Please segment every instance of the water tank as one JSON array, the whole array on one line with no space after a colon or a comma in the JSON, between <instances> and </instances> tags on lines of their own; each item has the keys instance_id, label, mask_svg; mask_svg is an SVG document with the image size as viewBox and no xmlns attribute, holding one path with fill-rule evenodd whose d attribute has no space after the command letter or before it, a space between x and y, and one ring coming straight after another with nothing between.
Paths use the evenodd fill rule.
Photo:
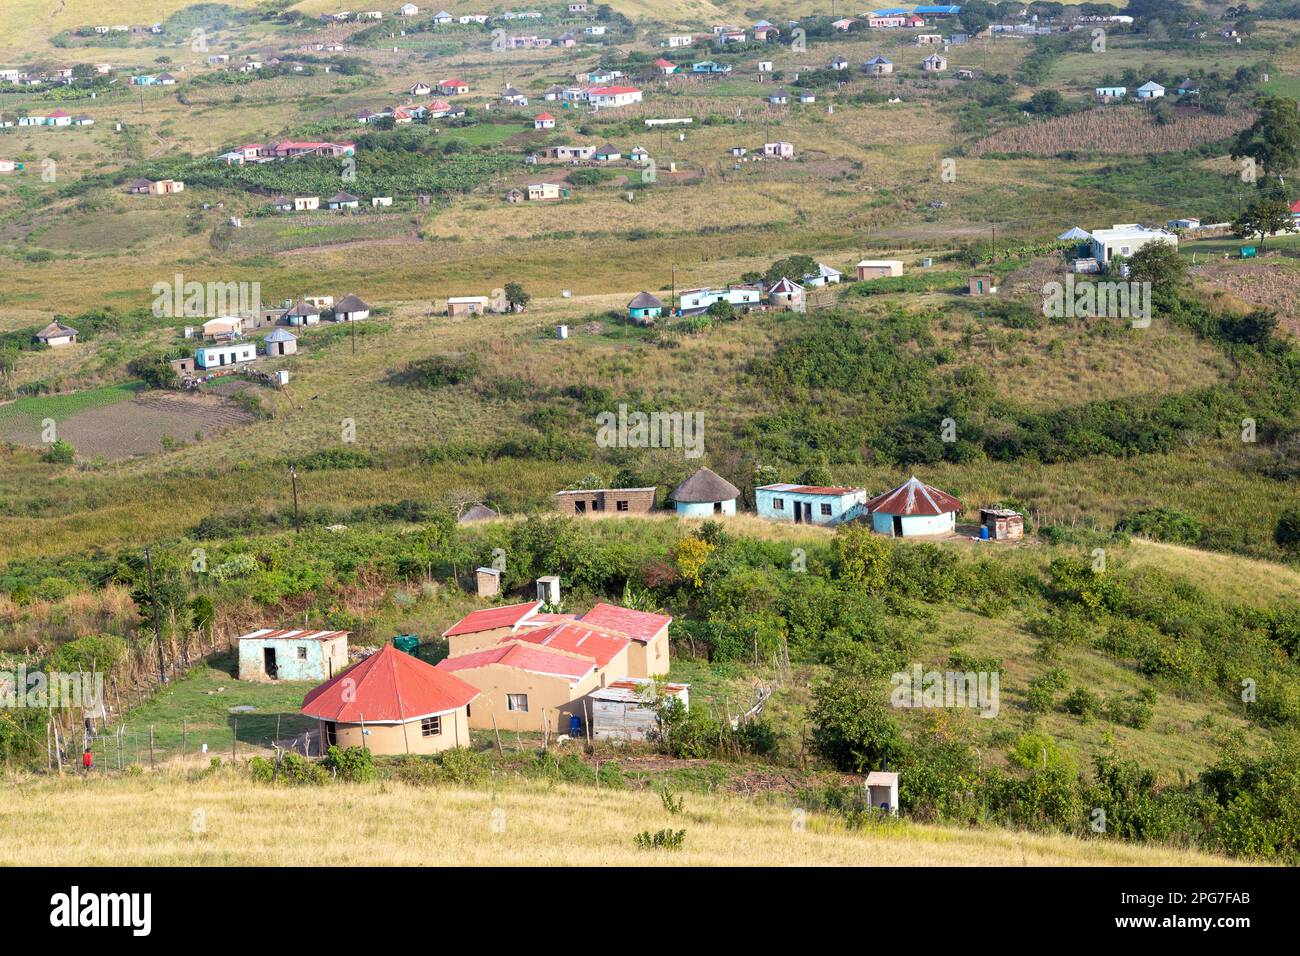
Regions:
<instances>
[{"instance_id":1,"label":"water tank","mask_svg":"<svg viewBox=\"0 0 1300 956\"><path fill-rule=\"evenodd\" d=\"M979 536L980 540L989 540L989 528L985 525L981 525L979 532Z\"/></svg>"}]
</instances>

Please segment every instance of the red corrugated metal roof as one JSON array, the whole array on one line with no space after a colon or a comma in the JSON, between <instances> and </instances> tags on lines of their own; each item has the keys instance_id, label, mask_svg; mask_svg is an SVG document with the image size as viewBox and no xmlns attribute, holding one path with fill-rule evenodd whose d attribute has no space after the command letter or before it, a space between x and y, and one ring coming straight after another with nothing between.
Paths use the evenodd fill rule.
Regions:
<instances>
[{"instance_id":1,"label":"red corrugated metal roof","mask_svg":"<svg viewBox=\"0 0 1300 956\"><path fill-rule=\"evenodd\" d=\"M630 644L630 638L605 629L592 626L584 626L587 622L561 624L546 628L528 629L504 640L516 639L556 650L560 650L590 658L603 668Z\"/></svg>"},{"instance_id":2,"label":"red corrugated metal roof","mask_svg":"<svg viewBox=\"0 0 1300 956\"><path fill-rule=\"evenodd\" d=\"M895 515L923 515L934 516L950 512L962 511L962 503L950 494L923 483L913 476L896 488L877 497L868 502L868 512Z\"/></svg>"},{"instance_id":3,"label":"red corrugated metal roof","mask_svg":"<svg viewBox=\"0 0 1300 956\"><path fill-rule=\"evenodd\" d=\"M304 640L317 640L322 641L347 636L349 632L337 630L293 629L283 629L263 628L255 631L240 635L239 640L254 639L281 639Z\"/></svg>"},{"instance_id":4,"label":"red corrugated metal roof","mask_svg":"<svg viewBox=\"0 0 1300 956\"><path fill-rule=\"evenodd\" d=\"M477 689L458 678L395 648L391 643L346 671L309 692L304 699L301 712L319 719L347 723L397 723L457 709L470 703L479 693Z\"/></svg>"},{"instance_id":5,"label":"red corrugated metal roof","mask_svg":"<svg viewBox=\"0 0 1300 956\"><path fill-rule=\"evenodd\" d=\"M673 620L670 616L638 611L601 602L579 618L582 623L592 624L619 632L641 643L648 643L661 630Z\"/></svg>"},{"instance_id":6,"label":"red corrugated metal roof","mask_svg":"<svg viewBox=\"0 0 1300 956\"><path fill-rule=\"evenodd\" d=\"M444 637L496 629L503 627L516 627L536 613L543 603L535 601L490 608L471 612L443 633Z\"/></svg>"},{"instance_id":7,"label":"red corrugated metal roof","mask_svg":"<svg viewBox=\"0 0 1300 956\"><path fill-rule=\"evenodd\" d=\"M437 669L454 672L497 664L544 675L561 677L575 683L595 669L594 661L538 647L526 646L513 641L506 644L445 659L437 664Z\"/></svg>"}]
</instances>

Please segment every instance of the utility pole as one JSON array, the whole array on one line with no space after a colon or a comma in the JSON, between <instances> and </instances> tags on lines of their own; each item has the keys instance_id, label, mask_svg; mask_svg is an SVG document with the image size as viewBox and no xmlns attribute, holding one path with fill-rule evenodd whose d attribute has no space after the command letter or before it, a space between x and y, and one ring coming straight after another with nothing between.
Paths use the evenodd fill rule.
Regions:
<instances>
[{"instance_id":1,"label":"utility pole","mask_svg":"<svg viewBox=\"0 0 1300 956\"><path fill-rule=\"evenodd\" d=\"M676 281L677 263L672 263L672 297L671 302L670 315L676 312L677 305L676 298Z\"/></svg>"},{"instance_id":2,"label":"utility pole","mask_svg":"<svg viewBox=\"0 0 1300 956\"><path fill-rule=\"evenodd\" d=\"M355 356L356 350L356 322L355 318L350 318L351 332L351 351Z\"/></svg>"},{"instance_id":3,"label":"utility pole","mask_svg":"<svg viewBox=\"0 0 1300 956\"><path fill-rule=\"evenodd\" d=\"M153 625L157 645L160 679L161 683L165 685L167 681L161 634L159 613L150 547L146 547L145 551L151 597Z\"/></svg>"},{"instance_id":4,"label":"utility pole","mask_svg":"<svg viewBox=\"0 0 1300 956\"><path fill-rule=\"evenodd\" d=\"M992 226L992 240L991 259L991 263L996 263L996 222Z\"/></svg>"},{"instance_id":5,"label":"utility pole","mask_svg":"<svg viewBox=\"0 0 1300 956\"><path fill-rule=\"evenodd\" d=\"M296 482L296 467L291 464L290 469L291 481L293 492L294 522L295 533L300 532L298 501Z\"/></svg>"}]
</instances>

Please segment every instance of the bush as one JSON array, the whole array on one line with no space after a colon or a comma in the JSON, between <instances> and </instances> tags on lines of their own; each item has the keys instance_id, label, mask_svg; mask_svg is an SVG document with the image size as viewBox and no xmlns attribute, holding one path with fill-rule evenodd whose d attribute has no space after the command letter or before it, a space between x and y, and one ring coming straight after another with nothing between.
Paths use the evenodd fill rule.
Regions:
<instances>
[{"instance_id":1,"label":"bush","mask_svg":"<svg viewBox=\"0 0 1300 956\"><path fill-rule=\"evenodd\" d=\"M350 747L342 749L335 745L329 748L320 766L340 780L353 783L371 780L374 776L373 758L370 751L363 747Z\"/></svg>"},{"instance_id":2,"label":"bush","mask_svg":"<svg viewBox=\"0 0 1300 956\"><path fill-rule=\"evenodd\" d=\"M1101 712L1101 701L1097 694L1082 687L1076 689L1063 700L1063 707L1066 712L1080 717L1086 722Z\"/></svg>"},{"instance_id":3,"label":"bush","mask_svg":"<svg viewBox=\"0 0 1300 956\"><path fill-rule=\"evenodd\" d=\"M1281 515L1276 526L1274 536L1275 542L1283 549L1290 552L1300 552L1300 508L1290 508Z\"/></svg>"},{"instance_id":4,"label":"bush","mask_svg":"<svg viewBox=\"0 0 1300 956\"><path fill-rule=\"evenodd\" d=\"M1128 514L1116 524L1115 530L1143 536L1159 541L1192 545L1200 541L1204 531L1203 524L1193 516L1171 508L1150 508Z\"/></svg>"},{"instance_id":5,"label":"bush","mask_svg":"<svg viewBox=\"0 0 1300 956\"><path fill-rule=\"evenodd\" d=\"M490 766L485 756L463 747L455 747L431 756L403 755L394 762L393 773L398 780L417 786L447 783L462 785L478 785L487 780L490 774Z\"/></svg>"},{"instance_id":6,"label":"bush","mask_svg":"<svg viewBox=\"0 0 1300 956\"><path fill-rule=\"evenodd\" d=\"M69 464L74 461L76 452L74 447L69 443L61 439L59 439L50 444L41 457L44 462L56 464Z\"/></svg>"},{"instance_id":7,"label":"bush","mask_svg":"<svg viewBox=\"0 0 1300 956\"><path fill-rule=\"evenodd\" d=\"M419 387L432 389L468 383L478 375L479 365L477 356L473 353L465 355L437 355L408 363L397 376L402 383Z\"/></svg>"}]
</instances>

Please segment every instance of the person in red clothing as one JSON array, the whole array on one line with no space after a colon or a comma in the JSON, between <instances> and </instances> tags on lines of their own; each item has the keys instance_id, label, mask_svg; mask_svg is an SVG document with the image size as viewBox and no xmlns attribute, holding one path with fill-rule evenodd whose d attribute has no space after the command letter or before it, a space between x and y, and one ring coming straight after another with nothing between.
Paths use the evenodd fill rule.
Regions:
<instances>
[{"instance_id":1,"label":"person in red clothing","mask_svg":"<svg viewBox=\"0 0 1300 956\"><path fill-rule=\"evenodd\" d=\"M93 754L90 748L88 747L84 749L83 758L83 769L88 771L93 768Z\"/></svg>"}]
</instances>

